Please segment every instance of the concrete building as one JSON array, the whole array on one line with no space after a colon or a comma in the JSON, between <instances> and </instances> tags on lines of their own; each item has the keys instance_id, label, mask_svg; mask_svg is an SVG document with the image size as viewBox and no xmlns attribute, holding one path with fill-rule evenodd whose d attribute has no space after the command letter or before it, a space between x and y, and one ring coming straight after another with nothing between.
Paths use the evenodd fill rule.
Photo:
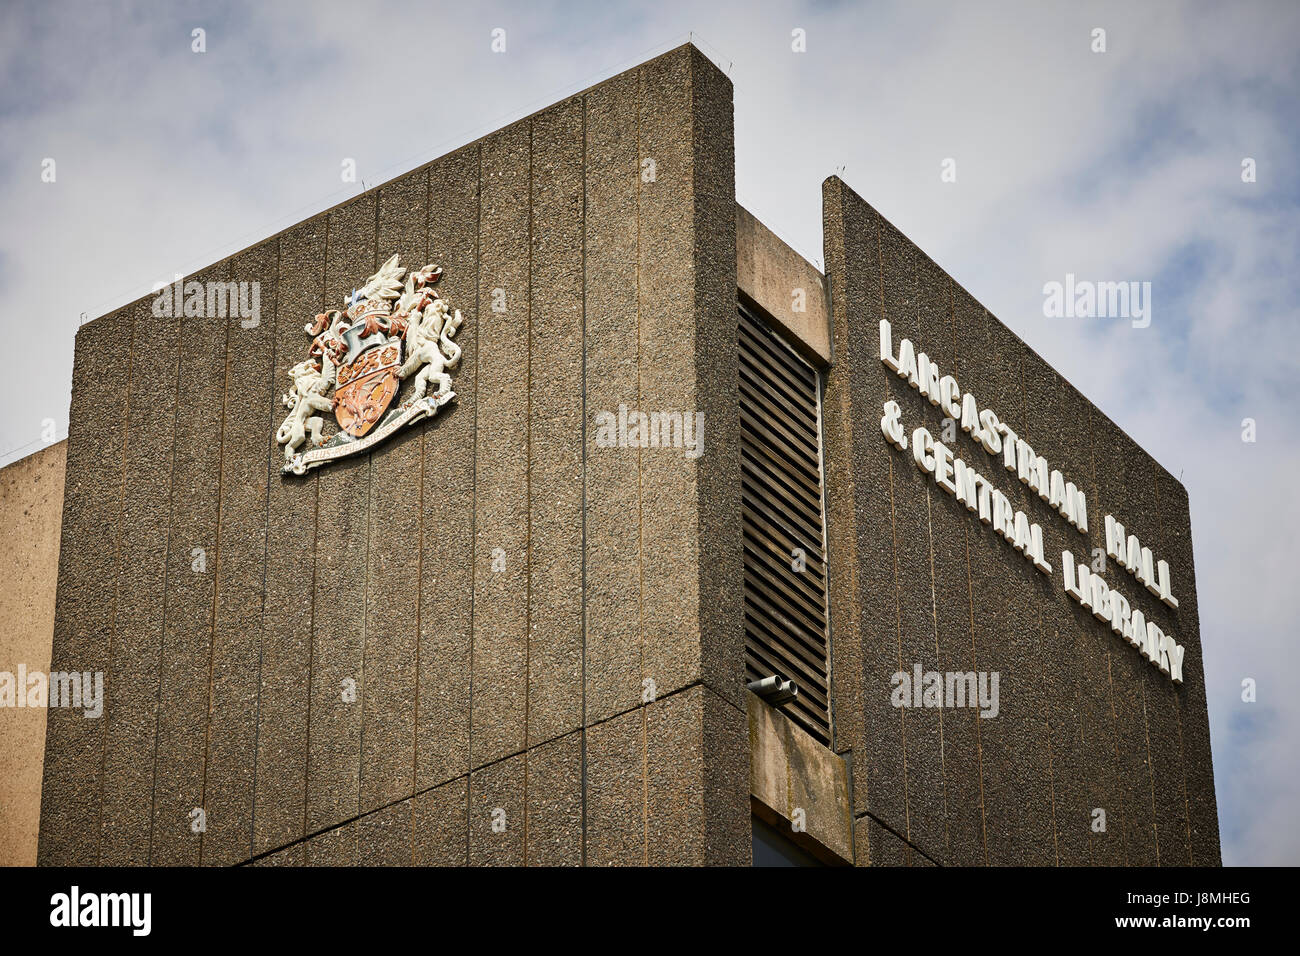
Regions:
<instances>
[{"instance_id":1,"label":"concrete building","mask_svg":"<svg viewBox=\"0 0 1300 956\"><path fill-rule=\"evenodd\" d=\"M724 864L778 861L898 865L1217 864L1220 856L1187 499L1183 486L837 177L823 184L825 275L735 204L731 82L688 45L567 99L272 237L187 279L170 307L152 295L84 325L77 338L50 672L103 675L103 715L49 706L37 857L42 864ZM456 397L409 422L390 409L413 409L414 374L348 407L378 429L353 443L342 432L285 454L281 398L317 336L339 329L305 374L351 366L373 335L412 342L400 299L382 327L362 320L393 254L403 270L440 265L404 288L418 300L427 281L464 320L448 370ZM259 289L257 315L182 309L191 282Z\"/></svg>"},{"instance_id":2,"label":"concrete building","mask_svg":"<svg viewBox=\"0 0 1300 956\"><path fill-rule=\"evenodd\" d=\"M0 470L0 568L4 569L6 586L0 593L0 619L6 623L0 633L0 670L17 677L19 670L47 673L49 669L54 617L67 442L57 442ZM34 865L36 861L46 717L43 708L18 707L18 695L14 692L12 705L0 710L0 866Z\"/></svg>"}]
</instances>

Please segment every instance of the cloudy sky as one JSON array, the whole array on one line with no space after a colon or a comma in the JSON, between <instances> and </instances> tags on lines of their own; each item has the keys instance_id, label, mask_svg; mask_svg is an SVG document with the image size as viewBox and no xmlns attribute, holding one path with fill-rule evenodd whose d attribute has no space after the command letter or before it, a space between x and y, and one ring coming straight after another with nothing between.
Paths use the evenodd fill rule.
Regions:
<instances>
[{"instance_id":1,"label":"cloudy sky","mask_svg":"<svg viewBox=\"0 0 1300 956\"><path fill-rule=\"evenodd\" d=\"M195 270L363 189L340 181L340 159L355 156L359 179L372 186L690 38L735 82L738 199L805 256L821 266L820 182L836 171L1189 487L1225 863L1300 863L1299 696L1285 687L1286 673L1300 674L1296 629L1299 450L1283 407L1300 382L1296 343L1300 313L1300 5L1292 3L854 3L602 2L588 4L49 2L6 2L0 12L0 285L10 366L0 383L0 464L66 436L73 338L78 324L147 293L155 282ZM1042 286L1069 273L1083 278L1152 281L1152 323L1044 318ZM1258 680L1258 701L1241 702L1241 681ZM491 52L491 31L506 29L506 52ZM941 182L941 162L956 160L957 182ZM1257 442L1242 442L1242 419L1256 420ZM1106 52L1092 52L1094 28L1105 29ZM794 29L806 31L806 53L791 50ZM205 30L206 53L192 52L194 29ZM1254 159L1256 182L1242 182L1243 159ZM45 159L54 159L55 182L42 182Z\"/></svg>"}]
</instances>

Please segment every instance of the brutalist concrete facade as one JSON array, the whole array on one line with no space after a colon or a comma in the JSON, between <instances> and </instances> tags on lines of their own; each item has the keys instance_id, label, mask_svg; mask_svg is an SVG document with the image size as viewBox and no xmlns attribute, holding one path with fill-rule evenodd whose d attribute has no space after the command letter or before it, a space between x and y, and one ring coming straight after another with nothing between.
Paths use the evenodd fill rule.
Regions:
<instances>
[{"instance_id":1,"label":"brutalist concrete facade","mask_svg":"<svg viewBox=\"0 0 1300 956\"><path fill-rule=\"evenodd\" d=\"M227 319L155 319L147 298L85 325L77 340L53 666L106 672L105 718L49 712L39 856L41 864L433 863L746 864L750 855L747 748L739 605L733 130L730 81L692 47L683 47L542 111L204 270L197 280L259 281L263 320L255 329ZM304 356L303 321L339 301L395 251L408 266L437 261L446 272L441 291L468 317L453 409L372 452L296 478L281 478L282 452L273 439L287 368ZM586 446L584 421L619 407L702 410L708 419L708 454L698 457ZM340 684L356 681L356 703L341 703ZM506 313L491 309L495 289L504 290Z\"/></svg>"},{"instance_id":2,"label":"brutalist concrete facade","mask_svg":"<svg viewBox=\"0 0 1300 956\"><path fill-rule=\"evenodd\" d=\"M1097 410L1066 415L1082 398L839 180L825 184L825 277L735 205L731 82L688 45L533 115L212 266L193 279L260 283L262 321L154 317L151 296L85 325L77 339L52 669L104 671L107 708L99 721L60 709L48 714L39 854L41 864L749 864L752 814L779 824L798 810L808 826L790 837L828 863L1218 863L1219 855L1185 491ZM933 424L934 411L888 376L875 351L883 316L1020 424L1038 451L1090 480L1096 547L1102 512L1113 500L1177 571L1182 609L1144 608L1187 648L1185 684L1176 688L932 487L881 439L881 402L895 397L910 424ZM824 375L823 432L830 580L833 748L826 748L744 689L737 357L738 287ZM305 349L303 323L339 301L395 252L406 265L441 264L443 294L466 315L455 406L372 450L298 477L282 477L278 398ZM893 709L888 676L914 660L942 670L1000 670L1002 715ZM619 407L705 413L704 454L596 446L592 420ZM799 285L809 306L791 315L789 286ZM1096 807L1110 815L1104 834L1089 828Z\"/></svg>"},{"instance_id":3,"label":"brutalist concrete facade","mask_svg":"<svg viewBox=\"0 0 1300 956\"><path fill-rule=\"evenodd\" d=\"M877 864L1220 865L1220 852L1186 492L1184 487L862 199L833 177L823 185L824 237L831 292L834 358L825 390L825 440L837 749L852 756L856 862ZM907 337L1016 428L1038 453L1083 483L1091 519L1083 536L1000 466L987 471L1015 504L1043 528L1053 575L1042 575L913 464L882 438L882 403L898 401L904 422L939 433L942 413L880 361L879 320L891 322L895 342ZM1186 649L1183 684L1176 685L1063 592L1061 548L1090 560L1105 545L1103 515L1126 517L1128 529L1168 560L1179 583L1180 608L1172 611L1111 563L1107 578ZM982 720L973 708L895 708L890 702L890 676L915 664L941 672L999 672L1000 714ZM990 460L960 429L952 450L970 462ZM1097 809L1105 811L1105 830L1094 827Z\"/></svg>"}]
</instances>

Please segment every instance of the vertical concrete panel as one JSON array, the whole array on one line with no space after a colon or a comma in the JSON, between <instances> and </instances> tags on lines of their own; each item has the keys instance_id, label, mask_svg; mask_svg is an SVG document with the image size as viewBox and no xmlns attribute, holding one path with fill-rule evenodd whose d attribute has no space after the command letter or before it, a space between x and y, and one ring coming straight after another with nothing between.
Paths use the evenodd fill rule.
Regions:
<instances>
[{"instance_id":1,"label":"vertical concrete panel","mask_svg":"<svg viewBox=\"0 0 1300 956\"><path fill-rule=\"evenodd\" d=\"M344 867L356 866L359 860L358 835L358 825L354 822L319 833L304 843L304 866Z\"/></svg>"},{"instance_id":2,"label":"vertical concrete panel","mask_svg":"<svg viewBox=\"0 0 1300 956\"><path fill-rule=\"evenodd\" d=\"M640 409L638 331L638 193L640 172L637 137L639 77L634 71L608 81L585 95L586 160L584 237L586 466L584 563L586 619L584 678L585 721L588 726L639 705L642 693L640 484L638 447L602 447L596 443L598 415L618 416L621 408Z\"/></svg>"},{"instance_id":3,"label":"vertical concrete panel","mask_svg":"<svg viewBox=\"0 0 1300 956\"><path fill-rule=\"evenodd\" d=\"M942 674L979 672L974 652L967 558L967 536L972 516L965 506L931 482L928 491L928 524L935 623L935 669ZM946 847L929 849L936 861L968 866L984 863L983 824L978 721L988 722L974 702L948 708L946 695L941 725ZM951 279L931 260L922 254L917 261L917 286L921 333L928 356L940 366L941 374L956 376L961 337L958 333ZM942 407L931 406L926 414L927 428L964 461L970 452L959 443L959 423Z\"/></svg>"},{"instance_id":4,"label":"vertical concrete panel","mask_svg":"<svg viewBox=\"0 0 1300 956\"><path fill-rule=\"evenodd\" d=\"M1089 856L1091 865L1123 865L1127 859L1122 830L1122 803L1120 795L1117 734L1110 690L1109 649L1105 647L1106 635L1095 633L1086 620L1088 612L1080 608L1074 615L1075 650L1082 672L1080 686L1085 791L1089 830ZM1106 812L1106 830L1094 829L1102 823L1098 810Z\"/></svg>"},{"instance_id":5,"label":"vertical concrete panel","mask_svg":"<svg viewBox=\"0 0 1300 956\"><path fill-rule=\"evenodd\" d=\"M862 202L850 202L841 182L832 178L823 183L824 242L831 301L831 336L838 355L827 374L823 399L823 445L828 554L828 593L832 657L832 696L835 750L856 755L859 762L859 784L854 790L855 812L866 809L871 761L868 756L867 714L862 690L867 670L865 627L883 626L882 614L869 614L858 594L875 594L884 601L883 574L893 575L878 563L859 560L859 544L865 529L858 527L871 516L857 508L859 490L855 456L865 443L856 416L866 404L868 383L874 383L869 352L849 343L860 338L860 328L872 329L880 320L878 226L874 210ZM862 454L864 465L876 465L876 473L863 475L864 485L888 485L888 465L885 457ZM861 578L874 570L879 578L876 588L864 589ZM899 714L887 710L887 717L898 725ZM883 650L882 641L870 641L873 651ZM871 524L879 530L879 516Z\"/></svg>"},{"instance_id":6,"label":"vertical concrete panel","mask_svg":"<svg viewBox=\"0 0 1300 956\"><path fill-rule=\"evenodd\" d=\"M948 599L939 603L941 657L944 671L979 673L988 669L977 653L974 596L971 561L972 542L981 536L983 530L977 517L949 495L940 498L944 514L955 515L958 525L940 522L948 531L936 537L936 577ZM949 852L944 862L955 865L982 865L988 862L982 764L982 733L992 718L981 718L978 710L968 708L949 713L945 725L945 778L948 790L949 820ZM986 335L986 318L983 308L961 288L950 281L953 347L949 372L962 384L967 366L968 339L980 340ZM957 422L953 452L971 467L983 468L982 453L961 431Z\"/></svg>"},{"instance_id":7,"label":"vertical concrete panel","mask_svg":"<svg viewBox=\"0 0 1300 956\"><path fill-rule=\"evenodd\" d=\"M859 572L856 554L857 517L853 502L854 478L850 465L854 435L852 384L857 365L851 358L843 358L825 371L822 414L823 475L827 547L827 579L829 626L831 634L831 696L833 727L832 747L837 753L864 753L861 687L862 675L861 614L855 595ZM849 313L845 306L856 277L861 276L864 266L875 263L874 253L854 270L846 269L845 216L838 180L827 180L822 187L824 254L828 267L829 302L843 306L829 315L831 341L846 343L849 335ZM852 245L860 253L864 243L859 242Z\"/></svg>"},{"instance_id":8,"label":"vertical concrete panel","mask_svg":"<svg viewBox=\"0 0 1300 956\"><path fill-rule=\"evenodd\" d=\"M8 623L0 635L0 668L15 674L24 663L28 672L49 672L54 623L67 444L64 439L0 469L0 557L9 569L8 585L0 595L0 619ZM8 713L0 724L0 837L0 866L31 866L37 862L42 777L47 709L25 707Z\"/></svg>"},{"instance_id":9,"label":"vertical concrete panel","mask_svg":"<svg viewBox=\"0 0 1300 956\"><path fill-rule=\"evenodd\" d=\"M878 326L885 314L880 216L834 177L823 186L827 265L832 284L832 314L835 362L827 382L824 401L827 502L831 570L830 595L838 748L848 745L854 755L854 812L858 815L869 812L905 833L907 825L902 710L890 704L891 676L901 669L894 570L894 533L891 487L896 462L879 431L880 408L890 397L890 381L878 356ZM839 700L855 698L859 703L840 712Z\"/></svg>"},{"instance_id":10,"label":"vertical concrete panel","mask_svg":"<svg viewBox=\"0 0 1300 956\"><path fill-rule=\"evenodd\" d=\"M594 866L637 866L646 864L645 708L638 709L590 727L586 733L585 831L585 862Z\"/></svg>"},{"instance_id":11,"label":"vertical concrete panel","mask_svg":"<svg viewBox=\"0 0 1300 956\"><path fill-rule=\"evenodd\" d=\"M369 453L339 460L320 470L318 481L318 503L308 770L306 831L311 832L340 822L358 813L362 717L364 697L367 571L370 459ZM353 288L363 285L376 268L375 196L371 193L329 213L325 288L327 308L337 308ZM344 699L344 681L355 682L355 700Z\"/></svg>"},{"instance_id":12,"label":"vertical concrete panel","mask_svg":"<svg viewBox=\"0 0 1300 956\"><path fill-rule=\"evenodd\" d=\"M1141 707L1141 718L1145 723L1145 753L1150 762L1150 804L1156 863L1163 866L1189 864L1190 856L1176 689L1172 680L1114 634L1109 635L1117 651L1136 666L1131 670ZM1105 496L1096 501L1095 511L1090 507L1090 523L1099 527L1103 546L1105 514L1110 513L1155 554L1155 560L1168 559L1161 549L1164 538L1158 496L1158 465L1138 447L1129 436L1107 421L1105 426L1116 458L1124 464L1124 498ZM1108 558L1104 578L1167 635L1173 632L1175 614L1116 562ZM1108 631L1110 626L1097 621L1093 626Z\"/></svg>"},{"instance_id":13,"label":"vertical concrete panel","mask_svg":"<svg viewBox=\"0 0 1300 956\"><path fill-rule=\"evenodd\" d=\"M1092 622L1110 643L1110 682L1117 732L1119 793L1122 809L1121 825L1128 865L1155 866L1158 862L1155 828L1153 779L1149 756L1145 696L1142 669L1151 666L1135 649L1109 633L1101 622ZM1135 476L1130 475L1130 463L1122 452L1122 432L1090 403L1083 403L1089 412L1093 437L1096 491L1088 498L1090 548L1105 550L1104 514L1118 502L1128 501ZM1104 576L1108 584L1117 585L1132 600L1142 601L1131 577L1110 562ZM1151 515L1145 520L1135 515L1126 524L1131 533L1150 538L1157 529Z\"/></svg>"},{"instance_id":14,"label":"vertical concrete panel","mask_svg":"<svg viewBox=\"0 0 1300 956\"><path fill-rule=\"evenodd\" d=\"M258 315L229 314L224 426L222 431L220 520L214 628L210 675L211 688L203 806L207 809L207 831L202 835L201 863L230 866L251 856L261 647L267 535L267 502L272 454L265 442L275 407L275 289L278 265L278 242L269 242L236 256L231 262L230 281L247 284L249 307L254 283L258 291Z\"/></svg>"},{"instance_id":15,"label":"vertical concrete panel","mask_svg":"<svg viewBox=\"0 0 1300 956\"><path fill-rule=\"evenodd\" d=\"M1015 830L1015 808L1007 805L1014 798L1014 756L1008 734L1006 682L1011 655L1006 646L1006 592L990 593L989 582L1019 557L975 515L961 507L965 515L965 543L968 567L968 609L972 634L972 655L977 673L999 674L999 715L995 718L977 718L975 729L980 772L982 845L972 863L1005 863L1011 860L1005 841L1008 829ZM954 283L954 328L957 377L962 391L974 393L981 407L992 407L1000 415L1020 413L1024 401L1017 401L1010 413L995 406L1000 396L994 386L998 372L989 367L993 347L990 342L990 318L980 304ZM959 427L954 452L999 489L1010 495L1015 491L999 457L990 455ZM1051 853L1049 825L1047 852Z\"/></svg>"},{"instance_id":16,"label":"vertical concrete panel","mask_svg":"<svg viewBox=\"0 0 1300 956\"><path fill-rule=\"evenodd\" d=\"M651 703L645 708L647 861L651 865L749 865L751 852L747 716L707 687L697 686Z\"/></svg>"},{"instance_id":17,"label":"vertical concrete panel","mask_svg":"<svg viewBox=\"0 0 1300 956\"><path fill-rule=\"evenodd\" d=\"M154 786L151 864L156 865L196 865L200 860L201 834L192 829L197 820L192 814L203 806L217 571L220 567L219 506L222 482L221 458L230 319L208 315L181 319L180 393L177 411L163 645L161 664ZM227 260L192 278L206 289L208 283L229 281L231 263Z\"/></svg>"},{"instance_id":18,"label":"vertical concrete panel","mask_svg":"<svg viewBox=\"0 0 1300 956\"><path fill-rule=\"evenodd\" d=\"M476 866L522 866L525 861L526 802L525 797L525 754L520 754L471 773L469 785L469 864Z\"/></svg>"},{"instance_id":19,"label":"vertical concrete panel","mask_svg":"<svg viewBox=\"0 0 1300 956\"><path fill-rule=\"evenodd\" d=\"M527 815L525 861L527 865L558 866L576 866L582 863L582 733L572 733L547 743L535 746L527 752L525 789Z\"/></svg>"},{"instance_id":20,"label":"vertical concrete panel","mask_svg":"<svg viewBox=\"0 0 1300 956\"><path fill-rule=\"evenodd\" d=\"M468 837L467 833L468 775L449 782L420 794L413 799L414 830L413 863L422 866L467 866Z\"/></svg>"},{"instance_id":21,"label":"vertical concrete panel","mask_svg":"<svg viewBox=\"0 0 1300 956\"><path fill-rule=\"evenodd\" d=\"M1188 801L1185 787L1178 691L1170 679L1152 666L1143 674L1153 772L1156 833L1160 866L1187 866L1192 864L1190 841ZM1161 621L1160 626L1165 635L1174 634L1174 628Z\"/></svg>"},{"instance_id":22,"label":"vertical concrete panel","mask_svg":"<svg viewBox=\"0 0 1300 956\"><path fill-rule=\"evenodd\" d=\"M471 723L471 766L479 766L523 749L526 735L529 540L528 536L529 454L529 240L532 214L529 200L530 122L521 122L483 140L481 147L481 189L477 414L475 508L476 519Z\"/></svg>"},{"instance_id":23,"label":"vertical concrete panel","mask_svg":"<svg viewBox=\"0 0 1300 956\"><path fill-rule=\"evenodd\" d=\"M1210 740L1203 655L1200 634L1188 497L1185 487L1162 471L1157 480L1164 548L1173 574L1172 588L1180 603L1169 632L1185 647L1183 685L1176 691L1182 749L1191 863L1201 866L1221 866L1222 859Z\"/></svg>"},{"instance_id":24,"label":"vertical concrete panel","mask_svg":"<svg viewBox=\"0 0 1300 956\"><path fill-rule=\"evenodd\" d=\"M1105 772L1106 766L1097 769L1085 760L1083 704L1079 685L1081 669L1075 633L1077 623L1064 596L1058 591L1042 604L1042 677L1047 698L1056 857L1059 864L1073 867L1090 863L1091 801L1089 778L1091 771ZM1019 433L1051 466L1077 483L1088 473L1080 464L1090 453L1090 435L1062 400L1062 382L1052 369L1035 354L1027 350L1023 357L1023 372L1026 394L1026 414ZM1037 495L1030 495L1028 517L1042 527L1047 561L1053 565L1053 587L1061 587L1061 550L1066 547L1078 556L1087 540Z\"/></svg>"},{"instance_id":25,"label":"vertical concrete panel","mask_svg":"<svg viewBox=\"0 0 1300 956\"><path fill-rule=\"evenodd\" d=\"M992 605L986 619L997 626L985 635L1005 656L1001 665L999 717L984 723L997 726L990 736L1001 748L983 746L984 766L998 775L986 775L986 799L990 807L988 845L991 864L1052 865L1056 860L1047 700L1042 663L1042 605L1059 598L1054 578L1040 572L1006 541L986 527L984 534L987 550L985 601ZM989 407L1017 433L1026 426L1026 402L1021 368L1026 348L1000 321L989 316L985 377L974 380L982 408ZM1031 494L1015 473L1006 469L1002 457L983 454L984 474L1008 497L1014 510L1032 514Z\"/></svg>"},{"instance_id":26,"label":"vertical concrete panel","mask_svg":"<svg viewBox=\"0 0 1300 956\"><path fill-rule=\"evenodd\" d=\"M124 310L84 326L76 336L63 519L51 671L107 672L110 664L109 638L117 611L113 600L104 600L104 582L117 579L124 475L124 451L132 362L132 317ZM51 708L47 715L38 863L42 865L93 865L99 856L104 723L70 708Z\"/></svg>"},{"instance_id":27,"label":"vertical concrete panel","mask_svg":"<svg viewBox=\"0 0 1300 956\"><path fill-rule=\"evenodd\" d=\"M1109 633L1082 606L1063 596L1058 612L1058 624L1077 673L1078 718L1081 744L1079 772L1088 838L1088 861L1093 865L1122 865L1127 861L1123 837L1115 716L1111 694L1111 654L1116 648ZM1090 531L1099 520L1095 507L1097 496L1093 462L1093 439L1086 402L1079 393L1059 377L1051 419L1058 427L1050 431L1035 422L1032 407L1030 413L1032 441L1041 445L1052 466L1061 470L1065 480L1072 481L1088 495ZM1062 551L1068 549L1077 560L1091 561L1096 535L1083 534L1059 517L1048 560L1052 562L1059 582ZM1058 833L1070 822L1058 814ZM1100 818L1098 809L1106 813L1106 829L1100 829ZM1072 862L1063 855L1062 863Z\"/></svg>"},{"instance_id":28,"label":"vertical concrete panel","mask_svg":"<svg viewBox=\"0 0 1300 956\"><path fill-rule=\"evenodd\" d=\"M930 520L932 479L914 466L911 454L894 454L892 478L895 618L900 655L899 670L907 673L915 696L915 667L931 672L937 665L935 607ZM942 758L943 708L905 706L902 711L907 809L905 836L931 856L942 856L946 847L946 812ZM939 318L923 314L917 275L922 254L889 224L883 222L880 237L884 315L891 323L896 341L909 337L919 354L950 347L939 333ZM905 429L910 433L920 426L936 432L938 414L918 392L896 377L886 381L887 396L899 404ZM867 686L866 693L885 693L890 683ZM893 451L880 438L876 443L887 451Z\"/></svg>"},{"instance_id":29,"label":"vertical concrete panel","mask_svg":"<svg viewBox=\"0 0 1300 956\"><path fill-rule=\"evenodd\" d=\"M706 861L703 732L703 698L707 689L697 686L656 701L645 708L646 786L646 830L647 862L651 865L703 865Z\"/></svg>"},{"instance_id":30,"label":"vertical concrete panel","mask_svg":"<svg viewBox=\"0 0 1300 956\"><path fill-rule=\"evenodd\" d=\"M274 437L286 408L278 400L273 402L272 430L265 439L269 453L266 558L260 656L260 683L253 814L253 853L260 854L304 836L310 703L318 470L301 477L283 476L284 452ZM275 337L273 398L288 391L288 370L306 355L311 341L303 327L325 307L324 280L327 217L318 217L280 236L274 320Z\"/></svg>"},{"instance_id":31,"label":"vertical concrete panel","mask_svg":"<svg viewBox=\"0 0 1300 956\"><path fill-rule=\"evenodd\" d=\"M366 692L363 713L360 811L364 813L410 795L414 790L421 543L423 456L424 429L415 427L392 436L372 452L366 604ZM396 253L405 269L419 269L426 263L428 180L424 171L383 186L378 195L378 258L381 263Z\"/></svg>"},{"instance_id":32,"label":"vertical concrete panel","mask_svg":"<svg viewBox=\"0 0 1300 956\"><path fill-rule=\"evenodd\" d=\"M654 180L639 176L638 211L640 236L638 245L639 355L653 360L653 368L642 362L639 376L640 412L693 416L700 410L694 346L700 315L664 305L693 298L697 268L692 254L694 225L691 63L688 50L680 50L644 65L638 130L639 156L654 163ZM654 680L658 694L664 695L701 679L701 628L698 571L700 557L698 459L689 459L682 447L642 447L640 456L642 577L641 630L645 678ZM710 425L705 423L706 454Z\"/></svg>"},{"instance_id":33,"label":"vertical concrete panel","mask_svg":"<svg viewBox=\"0 0 1300 956\"><path fill-rule=\"evenodd\" d=\"M691 71L691 105L694 214L695 314L695 359L696 403L704 418L704 454L697 461L699 563L694 570L698 580L701 675L706 684L738 711L745 711L742 530L738 516L741 510L739 395L739 351L737 347L737 259L733 90L731 81L695 48L687 48ZM744 847L750 847L748 810L732 824L745 830ZM706 737L706 765L718 752L716 743ZM747 764L748 736L742 739L742 756ZM747 785L737 795L747 801Z\"/></svg>"},{"instance_id":34,"label":"vertical concrete panel","mask_svg":"<svg viewBox=\"0 0 1300 956\"><path fill-rule=\"evenodd\" d=\"M731 701L715 693L707 685L703 690L703 725L704 755L703 778L704 810L704 863L714 866L752 866L752 819L750 795L750 750L749 723L747 713L738 712Z\"/></svg>"},{"instance_id":35,"label":"vertical concrete panel","mask_svg":"<svg viewBox=\"0 0 1300 956\"><path fill-rule=\"evenodd\" d=\"M112 658L105 688L102 825L102 844L99 862L104 865L143 865L149 862L153 783L153 760L157 722L159 661L162 639L178 378L180 317L153 317L152 297L126 309L135 341L151 343L136 353L128 414L130 425L125 447L126 473L122 503L121 562L114 581L117 616L111 642Z\"/></svg>"},{"instance_id":36,"label":"vertical concrete panel","mask_svg":"<svg viewBox=\"0 0 1300 956\"><path fill-rule=\"evenodd\" d=\"M583 205L583 101L576 97L533 118L531 203L533 208L530 262L529 391L529 561L528 745L532 746L569 732L582 724L583 421Z\"/></svg>"},{"instance_id":37,"label":"vertical concrete panel","mask_svg":"<svg viewBox=\"0 0 1300 956\"><path fill-rule=\"evenodd\" d=\"M649 862L720 863L740 859L748 842L747 774L732 771L747 760L747 721L742 703L743 647L739 521L740 482L733 144L730 82L691 47L684 47L643 66L639 137L642 171L639 183L639 353L654 358L653 374L643 361L638 379L642 413L681 416L682 429L675 441L666 442L662 427L641 454L642 641L645 678L653 679L660 698L647 707L647 841ZM690 290L694 313L689 317L662 305L683 297ZM713 693L729 711L706 708L703 699ZM698 430L689 446L684 435L687 420ZM702 601L705 579L712 604Z\"/></svg>"},{"instance_id":38,"label":"vertical concrete panel","mask_svg":"<svg viewBox=\"0 0 1300 956\"><path fill-rule=\"evenodd\" d=\"M1152 778L1154 826L1159 866L1187 866L1191 862L1180 723L1178 712L1178 689L1170 677L1145 660L1140 660L1144 666L1140 670ZM1125 513L1141 512L1141 530L1135 530L1144 546L1152 548L1155 561L1170 559L1164 550L1164 531L1159 498L1159 475L1165 473L1128 435L1121 432L1120 453L1127 458L1132 482L1129 500L1121 506ZM1108 567L1107 582L1116 587L1167 635L1174 634L1178 612L1169 608L1112 560ZM1105 509L1099 509L1100 516L1094 519L1104 524Z\"/></svg>"},{"instance_id":39,"label":"vertical concrete panel","mask_svg":"<svg viewBox=\"0 0 1300 956\"><path fill-rule=\"evenodd\" d=\"M413 800L404 800L366 814L356 821L358 852L358 864L365 866L411 866L413 859Z\"/></svg>"},{"instance_id":40,"label":"vertical concrete panel","mask_svg":"<svg viewBox=\"0 0 1300 956\"><path fill-rule=\"evenodd\" d=\"M421 524L419 664L416 739L416 791L468 772L474 565L475 476L478 343L483 315L475 306L478 293L479 147L470 146L437 161L429 167L428 236L426 260L443 266L439 291L466 319L457 337L463 355L452 385L459 398L423 426L423 491Z\"/></svg>"},{"instance_id":41,"label":"vertical concrete panel","mask_svg":"<svg viewBox=\"0 0 1300 956\"><path fill-rule=\"evenodd\" d=\"M1116 646L1106 629L1097 627L1090 611L1076 605L1072 610L1075 616L1077 643L1095 679L1089 687L1085 734L1092 730L1109 749L1110 772L1098 780L1109 785L1102 789L1093 789L1097 796L1090 815L1098 809L1105 811L1105 831L1090 831L1090 852L1095 864L1129 865L1132 850L1127 833L1126 791L1130 784L1130 770L1122 758L1121 717L1114 689L1116 657L1123 654L1124 648ZM1098 437L1092 420L1100 414L1082 395L1075 393L1074 409L1081 425L1086 421L1091 439L1086 480L1079 483L1089 502L1089 533L1078 544L1079 559L1086 553L1090 561L1104 545L1104 525L1099 528L1095 515L1099 508L1100 494L1098 446L1105 436ZM1093 713L1099 705L1101 711L1099 723Z\"/></svg>"}]
</instances>

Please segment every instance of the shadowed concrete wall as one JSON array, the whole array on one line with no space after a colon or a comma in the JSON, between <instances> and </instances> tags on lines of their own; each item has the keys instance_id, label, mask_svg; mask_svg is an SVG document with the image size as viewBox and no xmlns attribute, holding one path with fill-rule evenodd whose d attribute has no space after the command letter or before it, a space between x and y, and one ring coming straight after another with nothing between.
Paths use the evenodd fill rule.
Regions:
<instances>
[{"instance_id":1,"label":"shadowed concrete wall","mask_svg":"<svg viewBox=\"0 0 1300 956\"><path fill-rule=\"evenodd\" d=\"M747 863L750 855L747 726L743 696L736 387L736 261L731 83L693 48L681 47L305 222L191 278L261 283L262 323L251 330L230 319L154 319L147 298L84 326L77 339L55 651L56 666L106 671L107 713L99 722L50 715L39 858L45 864L420 863ZM466 315L455 406L372 450L293 479L281 478L282 451L273 440L288 368L306 355L305 321L340 300L395 251L406 266L443 265L442 293ZM705 413L705 454L693 460L677 450L596 447L592 420L618 408ZM346 678L357 681L356 703L341 701ZM195 808L206 811L206 832L191 828ZM507 311L491 310L499 288Z\"/></svg>"},{"instance_id":2,"label":"shadowed concrete wall","mask_svg":"<svg viewBox=\"0 0 1300 956\"><path fill-rule=\"evenodd\" d=\"M824 403L837 752L852 754L856 850L859 864L1016 864L1219 865L1220 852L1186 492L1182 486L896 229L835 177L823 189L826 262L831 291L835 363L829 372ZM922 424L938 436L943 413L886 368L879 358L879 320L892 322L895 347L906 336L1060 470L1082 486L1088 499L1088 535L1080 534L958 429L954 453L973 465L1043 529L1052 576L1043 575L915 466L910 453L889 447L879 425L884 401L898 401L907 431ZM1085 562L1104 544L1104 516L1111 512L1172 568L1180 608L1172 611L1111 561L1104 577L1186 649L1184 684L1176 685L1064 593L1060 551L1066 547ZM891 707L891 675L920 663L925 670L1000 672L1000 715L982 720L974 708L925 709ZM1106 831L1091 828L1096 807L1106 811Z\"/></svg>"},{"instance_id":3,"label":"shadowed concrete wall","mask_svg":"<svg viewBox=\"0 0 1300 956\"><path fill-rule=\"evenodd\" d=\"M0 591L0 670L16 677L21 664L28 673L49 673L59 549L59 531L63 505L66 442L60 442L0 469L0 567L5 569L4 586ZM46 715L44 708L0 707L0 866L33 865L36 861ZM26 688L18 684L15 694L25 694Z\"/></svg>"},{"instance_id":4,"label":"shadowed concrete wall","mask_svg":"<svg viewBox=\"0 0 1300 956\"><path fill-rule=\"evenodd\" d=\"M823 368L832 361L827 293L824 276L741 206L736 205L738 287L741 293L771 317L774 326L791 345L816 367Z\"/></svg>"}]
</instances>

